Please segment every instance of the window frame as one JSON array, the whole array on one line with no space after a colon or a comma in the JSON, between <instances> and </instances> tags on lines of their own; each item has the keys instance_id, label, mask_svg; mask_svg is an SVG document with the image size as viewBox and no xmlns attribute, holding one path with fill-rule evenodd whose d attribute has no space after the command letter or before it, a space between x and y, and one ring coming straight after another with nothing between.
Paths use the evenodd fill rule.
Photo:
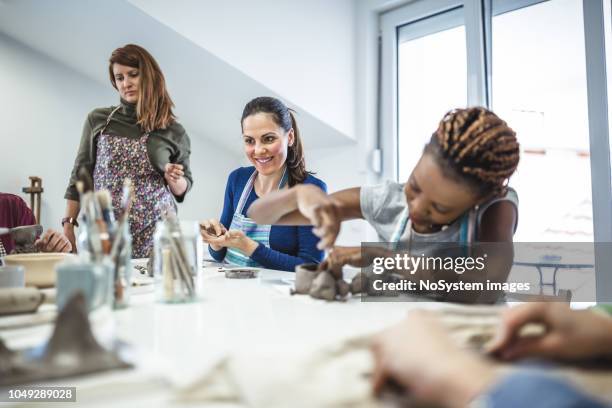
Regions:
<instances>
[{"instance_id":1,"label":"window frame","mask_svg":"<svg viewBox=\"0 0 612 408\"><path fill-rule=\"evenodd\" d=\"M466 38L467 62L467 84L468 106L479 105L491 108L494 95L492 88L492 16L537 4L548 0L416 0L379 14L379 64L380 74L378 110L378 132L375 145L381 160L379 175L384 179L398 180L399 172L398 131L398 60L399 30L408 24L421 21L454 9L463 7ZM582 0L584 23L590 153L593 213L594 242L612 242L612 172L610 162L610 149L604 27L603 2L612 0ZM595 259L597 301L609 299L612 290L612 254L596 250ZM438 31L432 22L432 33Z\"/></svg>"}]
</instances>

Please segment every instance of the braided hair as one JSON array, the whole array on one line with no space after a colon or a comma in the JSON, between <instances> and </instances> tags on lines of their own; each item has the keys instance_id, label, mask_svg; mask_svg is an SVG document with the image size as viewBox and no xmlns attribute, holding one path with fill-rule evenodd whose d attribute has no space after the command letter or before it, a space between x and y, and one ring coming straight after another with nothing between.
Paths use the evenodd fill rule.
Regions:
<instances>
[{"instance_id":1,"label":"braided hair","mask_svg":"<svg viewBox=\"0 0 612 408\"><path fill-rule=\"evenodd\" d=\"M505 190L508 179L516 170L519 160L519 144L514 131L502 120L492 112L482 107L452 110L445 115L425 148L426 152L433 154L445 175L459 181L467 182L469 186L481 196L492 194L502 194Z\"/></svg>"}]
</instances>

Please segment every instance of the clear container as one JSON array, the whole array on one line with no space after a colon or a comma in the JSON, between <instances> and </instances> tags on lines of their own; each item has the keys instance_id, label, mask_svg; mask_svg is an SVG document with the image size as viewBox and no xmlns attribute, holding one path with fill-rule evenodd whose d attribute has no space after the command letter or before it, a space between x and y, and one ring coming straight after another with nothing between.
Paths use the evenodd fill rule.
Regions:
<instances>
[{"instance_id":1,"label":"clear container","mask_svg":"<svg viewBox=\"0 0 612 408\"><path fill-rule=\"evenodd\" d=\"M89 239L89 233L87 225L87 221L83 213L80 219L78 230L78 234L76 240L78 255L83 262L87 262L91 261L91 251Z\"/></svg>"},{"instance_id":2,"label":"clear container","mask_svg":"<svg viewBox=\"0 0 612 408\"><path fill-rule=\"evenodd\" d=\"M153 273L156 287L155 291L157 300L164 303L176 303L189 302L198 300L200 291L198 283L200 280L198 275L200 270L198 253L199 243L199 230L196 222L187 222L179 223L176 217L164 220L158 221L154 236L153 265Z\"/></svg>"},{"instance_id":3,"label":"clear container","mask_svg":"<svg viewBox=\"0 0 612 408\"><path fill-rule=\"evenodd\" d=\"M130 297L132 278L132 262L131 258L132 252L132 238L129 229L129 224L124 222L122 230L116 231L115 239L121 239L121 249L117 257L116 269L113 278L114 308L119 309L127 307L129 303Z\"/></svg>"},{"instance_id":4,"label":"clear container","mask_svg":"<svg viewBox=\"0 0 612 408\"><path fill-rule=\"evenodd\" d=\"M189 261L193 276L196 277L202 269L203 265L202 261L204 256L204 247L200 233L199 223L194 221L189 221L180 221L180 225L182 237L188 252Z\"/></svg>"},{"instance_id":5,"label":"clear container","mask_svg":"<svg viewBox=\"0 0 612 408\"><path fill-rule=\"evenodd\" d=\"M112 288L113 276L113 264L108 260L94 263L88 262L67 263L65 262L58 265L55 270L57 278L56 287L56 303L59 311L77 292L82 293L85 298L87 306L90 311L103 307L111 307L113 302Z\"/></svg>"},{"instance_id":6,"label":"clear container","mask_svg":"<svg viewBox=\"0 0 612 408\"><path fill-rule=\"evenodd\" d=\"M0 288L6 288L25 287L25 268L21 265L10 265L4 266L0 264Z\"/></svg>"}]
</instances>

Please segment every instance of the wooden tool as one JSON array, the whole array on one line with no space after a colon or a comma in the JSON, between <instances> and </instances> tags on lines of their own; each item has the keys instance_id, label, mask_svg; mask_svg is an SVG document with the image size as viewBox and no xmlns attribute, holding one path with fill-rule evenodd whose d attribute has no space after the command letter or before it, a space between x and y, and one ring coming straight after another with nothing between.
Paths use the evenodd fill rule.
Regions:
<instances>
[{"instance_id":1,"label":"wooden tool","mask_svg":"<svg viewBox=\"0 0 612 408\"><path fill-rule=\"evenodd\" d=\"M34 176L29 177L31 183L29 187L22 188L22 192L30 195L30 207L34 214L36 219L37 223L40 223L41 197L41 195L44 190L42 187L42 178Z\"/></svg>"}]
</instances>

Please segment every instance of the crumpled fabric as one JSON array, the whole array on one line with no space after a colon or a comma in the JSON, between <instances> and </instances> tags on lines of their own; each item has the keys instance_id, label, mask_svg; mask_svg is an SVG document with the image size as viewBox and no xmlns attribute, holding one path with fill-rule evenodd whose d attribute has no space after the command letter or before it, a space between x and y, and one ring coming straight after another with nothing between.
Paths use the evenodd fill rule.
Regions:
<instances>
[{"instance_id":1,"label":"crumpled fabric","mask_svg":"<svg viewBox=\"0 0 612 408\"><path fill-rule=\"evenodd\" d=\"M178 391L176 395L178 402L220 402L255 407L349 407L416 406L414 402L400 396L379 400L372 395L370 378L373 371L373 359L369 347L371 335L363 335L334 344L309 350L276 352L267 354L252 352L243 352L227 355L196 381ZM503 307L497 306L471 306L445 305L437 311L442 321L448 328L453 339L462 347L481 353L487 343L492 340L499 322L499 314ZM592 395L612 401L612 365L603 370L596 370L573 367L550 366L546 369L551 375L559 376ZM504 370L512 370L512 366L499 364Z\"/></svg>"}]
</instances>

